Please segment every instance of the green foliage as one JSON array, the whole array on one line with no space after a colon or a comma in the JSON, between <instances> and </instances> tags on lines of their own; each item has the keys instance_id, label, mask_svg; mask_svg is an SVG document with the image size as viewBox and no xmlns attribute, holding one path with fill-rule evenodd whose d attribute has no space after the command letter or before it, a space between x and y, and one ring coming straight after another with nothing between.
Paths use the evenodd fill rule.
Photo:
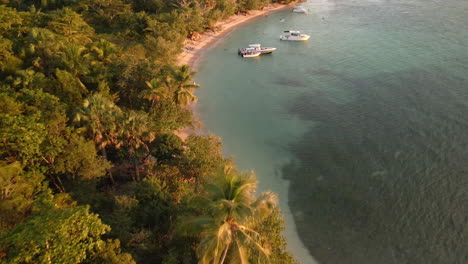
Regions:
<instances>
[{"instance_id":1,"label":"green foliage","mask_svg":"<svg viewBox=\"0 0 468 264\"><path fill-rule=\"evenodd\" d=\"M84 263L115 264L134 264L136 263L131 255L127 253L122 252L120 245L120 240L113 240L109 239L103 243L100 243L89 261L85 261Z\"/></svg>"},{"instance_id":2,"label":"green foliage","mask_svg":"<svg viewBox=\"0 0 468 264\"><path fill-rule=\"evenodd\" d=\"M154 123L156 128L162 133L167 133L183 128L192 126L192 112L187 109L179 107L173 103L170 99L163 99L154 104L151 113L151 118Z\"/></svg>"},{"instance_id":3,"label":"green foliage","mask_svg":"<svg viewBox=\"0 0 468 264\"><path fill-rule=\"evenodd\" d=\"M75 118L75 120L83 129L87 137L92 139L96 145L98 149L105 151L105 147L110 144L119 145L117 137L117 129L116 123L121 115L121 111L119 107L115 105L112 101L99 94L95 94L85 99L81 108L79 108Z\"/></svg>"},{"instance_id":4,"label":"green foliage","mask_svg":"<svg viewBox=\"0 0 468 264\"><path fill-rule=\"evenodd\" d=\"M205 18L204 17L205 13L198 1L179 1L177 4L179 8L183 23L187 24L186 25L186 30L189 32L200 32L203 30L204 22Z\"/></svg>"},{"instance_id":5,"label":"green foliage","mask_svg":"<svg viewBox=\"0 0 468 264\"><path fill-rule=\"evenodd\" d=\"M217 1L216 8L221 14L219 18L222 19L224 19L233 14L234 14L237 8L235 0L220 0L222 1Z\"/></svg>"},{"instance_id":6,"label":"green foliage","mask_svg":"<svg viewBox=\"0 0 468 264\"><path fill-rule=\"evenodd\" d=\"M104 217L105 222L112 226L110 234L113 237L118 237L124 245L129 245L135 231L134 218L131 213L138 204L138 200L127 195L117 195L114 197L104 196L100 194L101 197L96 197L92 200L89 199L89 195L87 193L83 193L83 197L87 198L87 202L95 205L96 210ZM132 183L127 185L127 188L130 184L132 187L136 184ZM112 204L111 202L112 197Z\"/></svg>"},{"instance_id":7,"label":"green foliage","mask_svg":"<svg viewBox=\"0 0 468 264\"><path fill-rule=\"evenodd\" d=\"M266 217L258 219L252 219L252 229L256 230L263 239L268 242L268 246L270 251L269 259L271 264L299 264L293 257L286 249L286 242L282 234L284 230L284 223L283 216L280 211L276 206ZM258 257L254 251L250 251L251 262L254 263L257 261Z\"/></svg>"},{"instance_id":8,"label":"green foliage","mask_svg":"<svg viewBox=\"0 0 468 264\"><path fill-rule=\"evenodd\" d=\"M152 153L155 158L156 158L158 162L163 163L180 157L183 152L183 142L179 137L172 133L167 133L169 134L164 134L158 137L151 148L155 150Z\"/></svg>"},{"instance_id":9,"label":"green foliage","mask_svg":"<svg viewBox=\"0 0 468 264\"><path fill-rule=\"evenodd\" d=\"M72 9L66 7L61 10L51 12L51 21L48 22L47 28L55 33L65 37L67 41L71 42L82 43L88 43L92 42L91 37L94 31L93 28L88 25L81 15L73 11Z\"/></svg>"},{"instance_id":10,"label":"green foliage","mask_svg":"<svg viewBox=\"0 0 468 264\"><path fill-rule=\"evenodd\" d=\"M27 166L36 167L35 165L42 160L41 144L46 140L47 134L45 125L39 122L39 116L37 115L22 116L24 115L18 116L0 115L0 144L2 147L0 150L0 157L4 160L11 162L18 161Z\"/></svg>"},{"instance_id":11,"label":"green foliage","mask_svg":"<svg viewBox=\"0 0 468 264\"><path fill-rule=\"evenodd\" d=\"M175 58L180 54L186 37L213 27L216 22L237 12L264 6L267 0L40 0L4 0L0 7L0 263L196 263L196 247L202 264L215 259L227 263L260 263L270 255L274 263L294 263L280 234L282 226L280 216L264 203L269 195L253 196L253 179L225 170L229 177L216 178L222 168L232 168L232 161L223 157L220 140L216 137L191 135L183 142L174 132L195 125L189 104L198 101L194 93L198 86L193 80L194 72L187 66L175 66ZM207 217L197 232L187 227L185 218L202 215ZM214 243L217 233L225 240L221 243ZM274 212L268 217L263 217L267 212Z\"/></svg>"},{"instance_id":12,"label":"green foliage","mask_svg":"<svg viewBox=\"0 0 468 264\"><path fill-rule=\"evenodd\" d=\"M221 143L219 138L212 136L202 136L190 135L186 140L186 149L183 156L183 162L181 169L186 178L194 180L201 180L203 183L203 179L214 174L221 168L229 164L228 160L222 158L221 147Z\"/></svg>"},{"instance_id":13,"label":"green foliage","mask_svg":"<svg viewBox=\"0 0 468 264\"><path fill-rule=\"evenodd\" d=\"M13 43L11 41L0 36L0 72L7 73L13 73L18 69L21 64L21 60L15 56L12 50L12 45Z\"/></svg>"},{"instance_id":14,"label":"green foliage","mask_svg":"<svg viewBox=\"0 0 468 264\"><path fill-rule=\"evenodd\" d=\"M133 2L133 6L136 12L137 11L146 11L150 13L159 13L165 9L169 8L165 2L166 1L160 0L136 0L134 1Z\"/></svg>"},{"instance_id":15,"label":"green foliage","mask_svg":"<svg viewBox=\"0 0 468 264\"><path fill-rule=\"evenodd\" d=\"M86 54L87 50L85 47L74 43L66 45L61 49L60 56L61 61L66 70L74 76L84 76L89 74L89 63L88 54Z\"/></svg>"},{"instance_id":16,"label":"green foliage","mask_svg":"<svg viewBox=\"0 0 468 264\"><path fill-rule=\"evenodd\" d=\"M110 230L109 227L103 224L96 214L89 213L88 207L75 207L77 208L54 209L49 210L30 216L27 221L18 225L1 236L2 242L7 245L7 258L10 263L79 263L84 260L91 251L101 243L100 236Z\"/></svg>"},{"instance_id":17,"label":"green foliage","mask_svg":"<svg viewBox=\"0 0 468 264\"><path fill-rule=\"evenodd\" d=\"M84 95L88 93L87 89L84 85L79 79L69 72L56 69L55 75L59 84L55 93L60 96L63 102L67 103L71 109L75 109L78 107L78 103L82 101Z\"/></svg>"},{"instance_id":18,"label":"green foliage","mask_svg":"<svg viewBox=\"0 0 468 264\"><path fill-rule=\"evenodd\" d=\"M57 156L53 169L53 173L58 174L66 175L68 180L93 180L104 176L106 172L111 166L110 162L106 161L101 157L97 156L95 146L92 141L88 141L81 137L75 134L71 134L70 137L64 147L67 152L62 155Z\"/></svg>"},{"instance_id":19,"label":"green foliage","mask_svg":"<svg viewBox=\"0 0 468 264\"><path fill-rule=\"evenodd\" d=\"M147 88L146 82L149 82L157 76L160 70L161 66L156 64L155 63L145 59L137 59L130 57L124 59L127 60L119 60L117 65L115 71L119 73L116 77L117 80L113 92L118 92L121 99L119 104L130 107L137 108L141 100L141 92Z\"/></svg>"},{"instance_id":20,"label":"green foliage","mask_svg":"<svg viewBox=\"0 0 468 264\"><path fill-rule=\"evenodd\" d=\"M155 134L152 129L151 124L148 117L147 113L130 110L131 111L125 111L121 117L119 124L118 134L121 138L124 146L128 148L132 155L140 149L148 150L147 143L151 143L155 139Z\"/></svg>"},{"instance_id":21,"label":"green foliage","mask_svg":"<svg viewBox=\"0 0 468 264\"><path fill-rule=\"evenodd\" d=\"M142 159L150 154L148 144L154 140L155 134L152 128L147 114L143 112L139 112L131 110L123 113L119 121L118 134L123 146L127 149L129 157L132 159L135 171L135 180L140 181L140 170L139 165Z\"/></svg>"},{"instance_id":22,"label":"green foliage","mask_svg":"<svg viewBox=\"0 0 468 264\"><path fill-rule=\"evenodd\" d=\"M238 2L239 4L239 8L238 6L239 11L246 11L254 9L260 9L268 3L268 1L262 0L239 0Z\"/></svg>"},{"instance_id":23,"label":"green foliage","mask_svg":"<svg viewBox=\"0 0 468 264\"><path fill-rule=\"evenodd\" d=\"M187 105L198 100L193 94L193 90L199 87L196 83L192 81L192 76L194 75L194 71L192 73L187 65L184 65L179 68L173 69L175 68L169 70L171 74L171 79L168 80L168 85L173 92L173 100L175 104L182 105Z\"/></svg>"},{"instance_id":24,"label":"green foliage","mask_svg":"<svg viewBox=\"0 0 468 264\"><path fill-rule=\"evenodd\" d=\"M22 46L19 54L23 60L26 67L31 67L26 70L32 71L36 70L41 72L44 75L48 76L52 75L60 64L60 59L58 55L65 37L56 34L50 30L43 28L33 27L26 29L28 34L27 34L22 41L26 44Z\"/></svg>"},{"instance_id":25,"label":"green foliage","mask_svg":"<svg viewBox=\"0 0 468 264\"><path fill-rule=\"evenodd\" d=\"M145 47L148 52L148 56L150 56L154 61L162 62L169 57L177 56L182 48L182 44L175 43L171 40L160 36L152 36L150 35L145 37L144 44ZM179 35L176 35L175 38L181 40L183 36Z\"/></svg>"},{"instance_id":26,"label":"green foliage","mask_svg":"<svg viewBox=\"0 0 468 264\"><path fill-rule=\"evenodd\" d=\"M18 12L15 10L4 5L0 4L0 34L3 34L12 28L12 26L16 25L20 25L22 23L22 19Z\"/></svg>"},{"instance_id":27,"label":"green foliage","mask_svg":"<svg viewBox=\"0 0 468 264\"><path fill-rule=\"evenodd\" d=\"M22 103L23 109L23 113L26 115L32 115L37 114L41 123L45 123L47 128L53 125L59 125L65 122L65 105L55 96L43 91L39 89L34 89L34 85L31 89L21 89L20 92L14 95L17 96L17 102ZM41 83L40 79L36 79L31 82Z\"/></svg>"},{"instance_id":28,"label":"green foliage","mask_svg":"<svg viewBox=\"0 0 468 264\"><path fill-rule=\"evenodd\" d=\"M12 83L12 86L18 90L22 89L26 89L30 90L35 91L39 90L43 88L50 88L47 86L51 85L50 79L49 81L44 74L40 72L36 72L36 71L30 68L29 68L25 70L20 70L15 72L15 78ZM13 76L8 76L11 77Z\"/></svg>"},{"instance_id":29,"label":"green foliage","mask_svg":"<svg viewBox=\"0 0 468 264\"><path fill-rule=\"evenodd\" d=\"M64 6L70 6L75 4L78 0L39 0L41 1L33 0L10 0L11 5L14 6L19 9L25 10L33 8L36 8L48 10L53 10L58 8L62 8Z\"/></svg>"},{"instance_id":30,"label":"green foliage","mask_svg":"<svg viewBox=\"0 0 468 264\"><path fill-rule=\"evenodd\" d=\"M171 214L171 209L176 210L171 200L171 196L167 189L167 184L154 177L147 177L145 180L138 184L135 194L136 198L139 202L138 206L134 210L132 214L134 216L136 225L148 228L157 228L163 232L167 232L171 224L169 221Z\"/></svg>"},{"instance_id":31,"label":"green foliage","mask_svg":"<svg viewBox=\"0 0 468 264\"><path fill-rule=\"evenodd\" d=\"M90 51L95 60L98 61L104 65L104 66L110 64L113 60L117 58L117 53L121 52L121 48L114 44L104 39L100 39L99 41L95 42L94 41L91 45ZM92 64L95 66L96 62Z\"/></svg>"},{"instance_id":32,"label":"green foliage","mask_svg":"<svg viewBox=\"0 0 468 264\"><path fill-rule=\"evenodd\" d=\"M20 103L16 102L16 100L10 96L4 93L3 93L1 94L0 95L0 115L4 114L14 116L20 114L22 111L22 106Z\"/></svg>"},{"instance_id":33,"label":"green foliage","mask_svg":"<svg viewBox=\"0 0 468 264\"><path fill-rule=\"evenodd\" d=\"M102 31L113 26L112 24L123 14L131 12L130 5L120 0L86 0L80 2L80 9L84 9L83 10L84 15L92 22L90 23L94 25Z\"/></svg>"},{"instance_id":34,"label":"green foliage","mask_svg":"<svg viewBox=\"0 0 468 264\"><path fill-rule=\"evenodd\" d=\"M217 263L222 264L228 259L227 263L249 263L249 257L254 255L255 263L268 263L270 252L265 244L265 239L258 232L253 229L252 219L260 219L266 217L271 211L275 203L275 196L270 193L262 193L257 199L254 195L256 188L255 178L251 175L240 175L228 172L226 175L222 175L215 184L211 184L207 185L208 192L209 208L209 215L205 218L200 218L192 223L202 226L200 234L202 238L197 249L200 264L204 264Z\"/></svg>"},{"instance_id":35,"label":"green foliage","mask_svg":"<svg viewBox=\"0 0 468 264\"><path fill-rule=\"evenodd\" d=\"M17 223L23 221L30 211L32 207L32 203L39 193L45 189L43 182L44 176L36 172L28 173L24 172L19 162L10 163L0 162L0 230L3 230L4 228L13 226Z\"/></svg>"}]
</instances>

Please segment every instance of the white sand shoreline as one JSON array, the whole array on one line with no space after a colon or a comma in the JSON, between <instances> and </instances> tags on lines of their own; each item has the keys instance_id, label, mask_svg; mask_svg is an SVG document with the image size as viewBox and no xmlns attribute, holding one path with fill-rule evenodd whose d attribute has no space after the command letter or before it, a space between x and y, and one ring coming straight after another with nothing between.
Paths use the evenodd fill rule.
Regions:
<instances>
[{"instance_id":1,"label":"white sand shoreline","mask_svg":"<svg viewBox=\"0 0 468 264\"><path fill-rule=\"evenodd\" d=\"M221 29L215 32L209 31L201 34L200 39L196 41L186 39L182 53L177 57L177 65L189 65L192 69L196 67L196 63L203 53L218 41L222 39L227 34L238 27L240 25L259 17L267 15L272 12L288 7L290 5L276 4L271 4L260 10L251 10L245 15L234 15L223 21L217 22L213 28L219 28Z\"/></svg>"}]
</instances>

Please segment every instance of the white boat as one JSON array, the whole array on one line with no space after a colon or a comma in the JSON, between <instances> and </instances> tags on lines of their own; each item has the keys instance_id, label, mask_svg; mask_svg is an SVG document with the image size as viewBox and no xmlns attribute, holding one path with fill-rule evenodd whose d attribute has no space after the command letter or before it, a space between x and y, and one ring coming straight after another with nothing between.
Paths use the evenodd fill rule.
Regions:
<instances>
[{"instance_id":1,"label":"white boat","mask_svg":"<svg viewBox=\"0 0 468 264\"><path fill-rule=\"evenodd\" d=\"M244 48L246 49L241 49L243 50L239 52L244 58L257 57L262 54L261 53L261 52L257 50L256 50L253 48Z\"/></svg>"},{"instance_id":2,"label":"white boat","mask_svg":"<svg viewBox=\"0 0 468 264\"><path fill-rule=\"evenodd\" d=\"M276 49L277 48L269 47L261 47L261 45L259 44L251 44L246 48L241 48L238 53L244 57L256 57L260 55L261 54L265 54L274 52Z\"/></svg>"},{"instance_id":3,"label":"white boat","mask_svg":"<svg viewBox=\"0 0 468 264\"><path fill-rule=\"evenodd\" d=\"M299 41L304 41L309 39L310 37L309 35L303 34L299 31L290 30L282 32L284 33L284 34L280 36L280 40L284 40Z\"/></svg>"},{"instance_id":4,"label":"white boat","mask_svg":"<svg viewBox=\"0 0 468 264\"><path fill-rule=\"evenodd\" d=\"M302 6L295 6L292 10L292 12L299 13L303 13L307 14L308 13L308 9L307 9Z\"/></svg>"},{"instance_id":5,"label":"white boat","mask_svg":"<svg viewBox=\"0 0 468 264\"><path fill-rule=\"evenodd\" d=\"M271 53L277 50L275 49L277 48L271 47L262 47L261 44L251 44L250 43L249 48L254 48L256 50L261 52L261 54L266 54Z\"/></svg>"}]
</instances>

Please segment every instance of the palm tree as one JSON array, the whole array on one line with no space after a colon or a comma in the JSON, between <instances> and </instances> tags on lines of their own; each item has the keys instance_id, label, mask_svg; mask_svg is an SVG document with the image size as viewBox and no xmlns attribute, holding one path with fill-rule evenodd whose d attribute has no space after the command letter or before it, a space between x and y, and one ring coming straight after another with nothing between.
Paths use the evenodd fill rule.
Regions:
<instances>
[{"instance_id":1,"label":"palm tree","mask_svg":"<svg viewBox=\"0 0 468 264\"><path fill-rule=\"evenodd\" d=\"M44 28L31 28L28 33L27 37L25 39L26 43L24 51L26 55L29 59L34 67L39 69L47 75L52 74L57 67L57 55L63 45L63 38L49 30Z\"/></svg>"},{"instance_id":2,"label":"palm tree","mask_svg":"<svg viewBox=\"0 0 468 264\"><path fill-rule=\"evenodd\" d=\"M170 79L166 80L166 84L169 88L172 93L173 97L173 102L178 105L188 105L189 103L197 101L196 95L193 95L193 90L199 87L199 85L192 81L195 72L191 72L189 67L186 65L181 66L175 69L173 68L169 69Z\"/></svg>"},{"instance_id":3,"label":"palm tree","mask_svg":"<svg viewBox=\"0 0 468 264\"><path fill-rule=\"evenodd\" d=\"M268 257L269 251L264 245L262 237L254 230L250 228L253 219L264 217L270 213L275 203L275 195L271 193L262 193L259 197L255 198L256 181L252 174L248 175L240 175L233 173L229 173L223 176L217 184L208 185L210 201L210 210L211 216L198 222L203 224L203 228L201 233L202 239L197 249L197 254L199 258L199 264L223 264L228 258L230 263L234 263L245 264L249 263L248 251L256 251L261 258L258 258L257 263L269 262Z\"/></svg>"},{"instance_id":4,"label":"palm tree","mask_svg":"<svg viewBox=\"0 0 468 264\"><path fill-rule=\"evenodd\" d=\"M85 99L82 107L78 109L77 113L75 117L75 122L78 122L82 127L87 135L92 138L96 146L101 152L105 159L107 160L106 146L112 144L117 148L121 145L117 137L117 130L116 121L121 114L121 109L110 100L98 93L96 93ZM109 175L112 182L114 182L111 172L109 171Z\"/></svg>"},{"instance_id":5,"label":"palm tree","mask_svg":"<svg viewBox=\"0 0 468 264\"><path fill-rule=\"evenodd\" d=\"M193 93L192 89L182 88L181 88L176 91L174 102L178 105L187 105L193 102L196 102L198 99ZM197 84L192 84L195 85Z\"/></svg>"},{"instance_id":6,"label":"palm tree","mask_svg":"<svg viewBox=\"0 0 468 264\"><path fill-rule=\"evenodd\" d=\"M122 51L119 47L112 43L104 39L100 39L99 41L92 43L91 48L90 46L90 51L93 55L95 59L100 61L105 65L109 64L118 52Z\"/></svg>"},{"instance_id":7,"label":"palm tree","mask_svg":"<svg viewBox=\"0 0 468 264\"><path fill-rule=\"evenodd\" d=\"M63 63L66 67L68 71L72 73L74 76L83 75L87 75L89 72L89 54L85 54L86 50L87 51L85 47L75 43L71 43L64 46L62 50L59 54Z\"/></svg>"},{"instance_id":8,"label":"palm tree","mask_svg":"<svg viewBox=\"0 0 468 264\"><path fill-rule=\"evenodd\" d=\"M19 88L38 89L37 86L43 84L47 82L47 78L46 77L43 73L39 72L36 72L33 68L29 68L24 70L19 70L15 72L16 77L13 82L13 86Z\"/></svg>"},{"instance_id":9,"label":"palm tree","mask_svg":"<svg viewBox=\"0 0 468 264\"><path fill-rule=\"evenodd\" d=\"M129 153L133 158L133 164L134 162L136 180L139 181L140 180L139 171L139 162L137 150L144 148L147 154L149 151L147 144L153 141L155 137L154 133L151 129L149 119L147 114L143 112L130 111L125 111L119 123L118 135L122 138L123 143L127 148Z\"/></svg>"},{"instance_id":10,"label":"palm tree","mask_svg":"<svg viewBox=\"0 0 468 264\"><path fill-rule=\"evenodd\" d=\"M152 79L152 80L148 82L148 81L145 82L148 88L148 89L143 91L141 96L145 99L149 100L151 102L151 106L150 108L152 109L156 101L160 100L160 98L165 98L167 95L167 87L160 82L160 81L156 79Z\"/></svg>"}]
</instances>

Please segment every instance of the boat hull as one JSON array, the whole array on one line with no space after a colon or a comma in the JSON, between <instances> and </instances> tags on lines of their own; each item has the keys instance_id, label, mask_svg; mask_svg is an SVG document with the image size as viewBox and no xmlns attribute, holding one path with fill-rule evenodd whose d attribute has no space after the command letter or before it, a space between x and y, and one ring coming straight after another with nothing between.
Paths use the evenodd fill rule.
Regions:
<instances>
[{"instance_id":1,"label":"boat hull","mask_svg":"<svg viewBox=\"0 0 468 264\"><path fill-rule=\"evenodd\" d=\"M265 48L261 48L260 52L262 53L260 54L268 54L273 52L276 51L276 48L266 47Z\"/></svg>"},{"instance_id":2,"label":"boat hull","mask_svg":"<svg viewBox=\"0 0 468 264\"><path fill-rule=\"evenodd\" d=\"M253 53L245 53L241 55L245 58L249 58L256 57L260 56L261 52L257 52Z\"/></svg>"},{"instance_id":3,"label":"boat hull","mask_svg":"<svg viewBox=\"0 0 468 264\"><path fill-rule=\"evenodd\" d=\"M298 37L292 36L280 36L280 40L299 41L305 41L309 39L310 37L311 36L305 35L303 36Z\"/></svg>"},{"instance_id":4,"label":"boat hull","mask_svg":"<svg viewBox=\"0 0 468 264\"><path fill-rule=\"evenodd\" d=\"M250 45L250 47L246 48L242 48L238 50L238 54L244 57L256 57L262 54L267 54L276 51L276 48L270 47L260 47L260 45L254 44L255 45Z\"/></svg>"}]
</instances>

